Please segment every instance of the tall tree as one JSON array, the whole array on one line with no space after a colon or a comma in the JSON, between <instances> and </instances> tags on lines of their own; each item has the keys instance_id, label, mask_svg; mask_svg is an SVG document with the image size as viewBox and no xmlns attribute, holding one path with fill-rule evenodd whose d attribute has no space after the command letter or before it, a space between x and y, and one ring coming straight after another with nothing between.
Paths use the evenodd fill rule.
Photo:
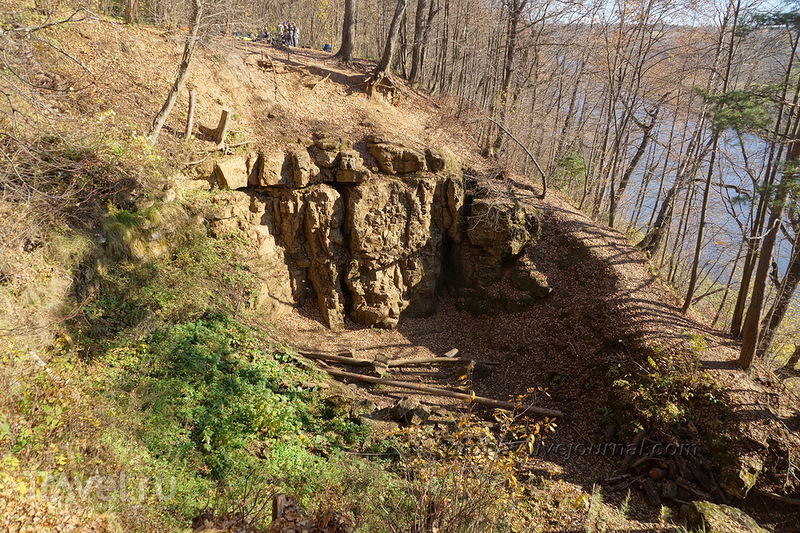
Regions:
<instances>
[{"instance_id":1,"label":"tall tree","mask_svg":"<svg viewBox=\"0 0 800 533\"><path fill-rule=\"evenodd\" d=\"M503 62L502 81L499 91L498 102L499 111L497 123L501 125L505 125L509 99L509 93L516 65L515 61L517 49L517 43L523 14L528 4L528 0L503 0L508 13L505 54ZM499 151L505 134L499 130L492 144L492 150L495 154Z\"/></svg>"},{"instance_id":2,"label":"tall tree","mask_svg":"<svg viewBox=\"0 0 800 533\"><path fill-rule=\"evenodd\" d=\"M389 71L390 66L396 50L401 22L406 9L407 0L397 0L395 11L391 23L381 59L372 74L373 81L387 76Z\"/></svg>"},{"instance_id":3,"label":"tall tree","mask_svg":"<svg viewBox=\"0 0 800 533\"><path fill-rule=\"evenodd\" d=\"M345 0L343 21L341 46L333 57L347 63L351 61L354 48L355 20L355 0Z\"/></svg>"},{"instance_id":4,"label":"tall tree","mask_svg":"<svg viewBox=\"0 0 800 533\"><path fill-rule=\"evenodd\" d=\"M435 15L434 6L434 2L430 0L418 0L415 18L414 39L412 49L411 67L408 80L413 84L416 80L421 70L424 57L425 48L433 18Z\"/></svg>"},{"instance_id":5,"label":"tall tree","mask_svg":"<svg viewBox=\"0 0 800 533\"><path fill-rule=\"evenodd\" d=\"M739 367L746 370L751 366L759 344L761 331L761 315L764 303L765 292L772 261L772 256L780 229L780 224L791 187L796 180L797 165L800 158L800 142L796 142L791 147L785 165L784 174L778 186L775 200L771 212L766 234L763 241L753 282L753 289L742 329L742 345L738 363ZM796 126L794 134L798 134Z\"/></svg>"}]
</instances>

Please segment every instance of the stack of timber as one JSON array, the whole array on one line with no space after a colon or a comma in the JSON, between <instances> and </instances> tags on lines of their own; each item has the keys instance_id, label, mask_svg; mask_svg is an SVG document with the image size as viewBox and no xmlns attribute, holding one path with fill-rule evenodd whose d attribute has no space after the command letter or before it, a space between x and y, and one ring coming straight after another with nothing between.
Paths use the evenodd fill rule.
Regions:
<instances>
[{"instance_id":1,"label":"stack of timber","mask_svg":"<svg viewBox=\"0 0 800 533\"><path fill-rule=\"evenodd\" d=\"M688 506L691 501L698 500L728 504L727 498L714 476L712 463L700 452L698 445L683 441L674 435L660 434L648 437L642 429L628 445L622 445L614 452L624 456L619 475L601 481L607 491L620 491L633 487L637 487L644 491L650 504L656 508L665 503Z\"/></svg>"},{"instance_id":2,"label":"stack of timber","mask_svg":"<svg viewBox=\"0 0 800 533\"><path fill-rule=\"evenodd\" d=\"M372 371L381 377L338 370L324 365L319 368L337 378L383 385L412 390L429 395L452 398L491 407L515 411L520 414L531 415L541 415L551 417L564 417L562 411L489 398L430 386L417 382L396 381L382 377L392 368L421 365L466 364L471 368L480 365L490 367L500 364L492 361L483 361L467 358L456 358L457 350L452 350L442 357L411 358L390 360L380 357L373 360L355 358L353 353L344 353L337 355L310 350L301 350L297 353L309 358L329 362L334 362L356 367L371 367Z\"/></svg>"}]
</instances>

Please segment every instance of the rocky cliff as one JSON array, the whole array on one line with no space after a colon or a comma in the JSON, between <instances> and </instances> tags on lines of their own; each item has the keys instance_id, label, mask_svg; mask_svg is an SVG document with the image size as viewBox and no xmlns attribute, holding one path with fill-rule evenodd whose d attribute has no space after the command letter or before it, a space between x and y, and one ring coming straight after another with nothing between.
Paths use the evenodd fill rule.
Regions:
<instances>
[{"instance_id":1,"label":"rocky cliff","mask_svg":"<svg viewBox=\"0 0 800 533\"><path fill-rule=\"evenodd\" d=\"M438 290L446 283L456 287L480 287L498 280L506 267L538 236L538 216L512 199L479 192L454 156L441 150L416 150L374 134L354 145L349 139L321 136L311 143L280 153L255 152L224 158L199 171L200 177L209 177L212 186L221 189L214 197L216 207L203 214L211 234L237 230L258 246L250 265L262 282L258 306L269 315L278 316L314 297L329 328L343 328L345 316L362 325L393 328L403 316L421 316L435 311Z\"/></svg>"}]
</instances>

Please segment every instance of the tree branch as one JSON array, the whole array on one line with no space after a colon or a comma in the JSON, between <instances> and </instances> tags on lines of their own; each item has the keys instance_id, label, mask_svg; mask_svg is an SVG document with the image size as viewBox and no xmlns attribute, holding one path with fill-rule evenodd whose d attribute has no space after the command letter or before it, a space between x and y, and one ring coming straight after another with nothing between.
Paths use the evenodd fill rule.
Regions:
<instances>
[{"instance_id":1,"label":"tree branch","mask_svg":"<svg viewBox=\"0 0 800 533\"><path fill-rule=\"evenodd\" d=\"M547 192L547 180L545 174L537 160L526 146L512 134L501 124L492 118L487 116L487 119L496 125L501 131L507 135L517 144L522 148L531 160L541 176L542 186L542 193L537 197L540 199L544 199Z\"/></svg>"}]
</instances>

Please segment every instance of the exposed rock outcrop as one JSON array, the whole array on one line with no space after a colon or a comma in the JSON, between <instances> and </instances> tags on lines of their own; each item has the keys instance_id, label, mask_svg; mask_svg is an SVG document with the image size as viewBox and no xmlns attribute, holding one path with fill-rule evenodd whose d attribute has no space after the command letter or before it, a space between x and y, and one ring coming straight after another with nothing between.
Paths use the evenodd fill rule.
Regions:
<instances>
[{"instance_id":1,"label":"exposed rock outcrop","mask_svg":"<svg viewBox=\"0 0 800 533\"><path fill-rule=\"evenodd\" d=\"M445 181L441 179L422 179L406 182L384 178L348 190L347 229L350 239L351 258L347 268L346 282L353 300L351 315L356 322L394 328L404 310L417 315L433 312L436 300L436 291L442 268L443 240L446 229L442 209L444 204L442 191Z\"/></svg>"},{"instance_id":2,"label":"exposed rock outcrop","mask_svg":"<svg viewBox=\"0 0 800 533\"><path fill-rule=\"evenodd\" d=\"M426 158L424 153L395 143L379 142L368 142L369 151L376 160L381 170L388 174L404 174L423 171L427 170Z\"/></svg>"},{"instance_id":3,"label":"exposed rock outcrop","mask_svg":"<svg viewBox=\"0 0 800 533\"><path fill-rule=\"evenodd\" d=\"M739 509L725 505L715 504L705 501L691 502L687 519L687 528L689 532L718 533L731 533L742 532L767 533L766 529L760 527L754 519Z\"/></svg>"},{"instance_id":4,"label":"exposed rock outcrop","mask_svg":"<svg viewBox=\"0 0 800 533\"><path fill-rule=\"evenodd\" d=\"M313 295L329 328L343 328L346 316L363 325L394 328L402 316L422 316L434 312L439 288L446 282L469 287L492 282L501 276L506 262L514 258L538 235L537 216L509 199L468 198L461 170L453 155L441 150L415 150L373 135L366 142L367 151L356 150L352 141L338 137L320 137L307 149L302 144L285 152L230 157L215 164L213 172L219 188L236 189L216 195L217 205L205 217L211 232L241 231L254 243L256 252L250 266L263 282L258 306L270 316L281 315ZM381 168L382 173L367 168ZM444 276L452 270L455 276Z\"/></svg>"}]
</instances>

